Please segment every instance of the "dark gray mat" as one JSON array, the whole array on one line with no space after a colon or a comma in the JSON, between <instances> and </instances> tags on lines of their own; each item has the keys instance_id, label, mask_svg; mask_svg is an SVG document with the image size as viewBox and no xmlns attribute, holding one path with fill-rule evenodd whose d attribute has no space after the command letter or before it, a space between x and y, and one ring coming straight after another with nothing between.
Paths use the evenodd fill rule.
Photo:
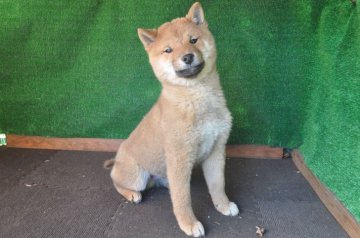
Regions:
<instances>
[{"instance_id":1,"label":"dark gray mat","mask_svg":"<svg viewBox=\"0 0 360 238\"><path fill-rule=\"evenodd\" d=\"M18 185L20 179L25 176L29 174L34 170L42 163L47 160L56 153L56 151L48 150L37 150L7 149L3 148L5 147L0 147L0 197L4 196L4 194L9 192L12 188Z\"/></svg>"},{"instance_id":2,"label":"dark gray mat","mask_svg":"<svg viewBox=\"0 0 360 238\"><path fill-rule=\"evenodd\" d=\"M186 237L179 229L172 211L169 194L166 189L158 188L144 192L142 203L135 205L128 203L113 189L108 171L102 168L103 161L114 156L114 153L32 150L0 148L0 237L80 237ZM291 160L229 159L226 165L228 196L240 206L240 217L225 217L218 213L213 206L200 170L195 170L192 182L192 195L194 211L206 230L206 237L241 237L248 238L255 237L255 226L260 225L265 227L267 231L264 237L283 238L296 237L337 238L348 237L319 200L300 173L295 168Z\"/></svg>"}]
</instances>

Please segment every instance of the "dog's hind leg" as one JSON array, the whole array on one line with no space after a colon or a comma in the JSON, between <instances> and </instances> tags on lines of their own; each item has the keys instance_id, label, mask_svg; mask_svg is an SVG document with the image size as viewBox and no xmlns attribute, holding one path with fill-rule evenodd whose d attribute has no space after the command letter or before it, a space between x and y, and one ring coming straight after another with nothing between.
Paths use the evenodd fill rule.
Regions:
<instances>
[{"instance_id":1,"label":"dog's hind leg","mask_svg":"<svg viewBox=\"0 0 360 238\"><path fill-rule=\"evenodd\" d=\"M136 161L131 158L121 159L122 158L115 160L115 162L111 172L111 176L114 185L117 191L124 197L129 201L133 203L137 203L141 202L142 197L141 192L145 189L149 179L150 174L139 166Z\"/></svg>"}]
</instances>

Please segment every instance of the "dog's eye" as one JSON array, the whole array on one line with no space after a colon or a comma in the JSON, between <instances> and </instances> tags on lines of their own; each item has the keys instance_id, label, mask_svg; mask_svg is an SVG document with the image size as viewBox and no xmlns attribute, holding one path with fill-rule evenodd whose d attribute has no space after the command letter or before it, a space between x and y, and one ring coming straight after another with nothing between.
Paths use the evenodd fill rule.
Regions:
<instances>
[{"instance_id":1,"label":"dog's eye","mask_svg":"<svg viewBox=\"0 0 360 238\"><path fill-rule=\"evenodd\" d=\"M196 43L198 39L196 38L190 38L190 41L189 41L191 44L195 44Z\"/></svg>"},{"instance_id":2,"label":"dog's eye","mask_svg":"<svg viewBox=\"0 0 360 238\"><path fill-rule=\"evenodd\" d=\"M164 49L164 52L169 54L170 53L173 51L172 48L168 47Z\"/></svg>"}]
</instances>

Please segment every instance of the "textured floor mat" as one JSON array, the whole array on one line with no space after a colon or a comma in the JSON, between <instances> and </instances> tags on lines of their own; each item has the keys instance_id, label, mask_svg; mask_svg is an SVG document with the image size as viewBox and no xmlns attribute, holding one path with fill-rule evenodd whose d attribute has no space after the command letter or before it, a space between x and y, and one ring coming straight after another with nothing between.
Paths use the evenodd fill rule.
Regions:
<instances>
[{"instance_id":1,"label":"textured floor mat","mask_svg":"<svg viewBox=\"0 0 360 238\"><path fill-rule=\"evenodd\" d=\"M20 179L29 174L39 166L46 161L53 155L57 152L53 150L47 150L13 149L7 149L3 147L0 147L0 197L4 196L7 193L18 184Z\"/></svg>"},{"instance_id":2,"label":"textured floor mat","mask_svg":"<svg viewBox=\"0 0 360 238\"><path fill-rule=\"evenodd\" d=\"M179 229L172 211L168 189L158 188L144 192L142 202L136 205L128 203L113 188L108 170L102 168L103 161L114 156L114 153L77 152L69 151L47 151L8 149L0 149L0 158L1 178L13 181L0 184L0 205L0 237L74 237L78 238L105 237L186 237ZM200 169L195 169L192 180L192 197L194 212L205 227L207 237L255 237L255 226L264 226L267 231L264 237L288 238L293 237L342 238L347 236L319 200L305 180L289 160L228 159L226 168L227 192L230 198L240 206L240 217L225 217L216 211L211 201Z\"/></svg>"}]
</instances>

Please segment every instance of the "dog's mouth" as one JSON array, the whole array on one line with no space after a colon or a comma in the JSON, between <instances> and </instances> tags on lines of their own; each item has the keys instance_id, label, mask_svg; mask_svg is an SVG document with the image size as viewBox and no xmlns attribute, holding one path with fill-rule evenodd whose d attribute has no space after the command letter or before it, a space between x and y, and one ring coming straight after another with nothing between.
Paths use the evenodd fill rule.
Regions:
<instances>
[{"instance_id":1,"label":"dog's mouth","mask_svg":"<svg viewBox=\"0 0 360 238\"><path fill-rule=\"evenodd\" d=\"M187 78L193 78L197 76L202 70L204 67L205 62L201 62L200 64L193 66L190 67L182 70L176 71L176 73L178 77Z\"/></svg>"}]
</instances>

